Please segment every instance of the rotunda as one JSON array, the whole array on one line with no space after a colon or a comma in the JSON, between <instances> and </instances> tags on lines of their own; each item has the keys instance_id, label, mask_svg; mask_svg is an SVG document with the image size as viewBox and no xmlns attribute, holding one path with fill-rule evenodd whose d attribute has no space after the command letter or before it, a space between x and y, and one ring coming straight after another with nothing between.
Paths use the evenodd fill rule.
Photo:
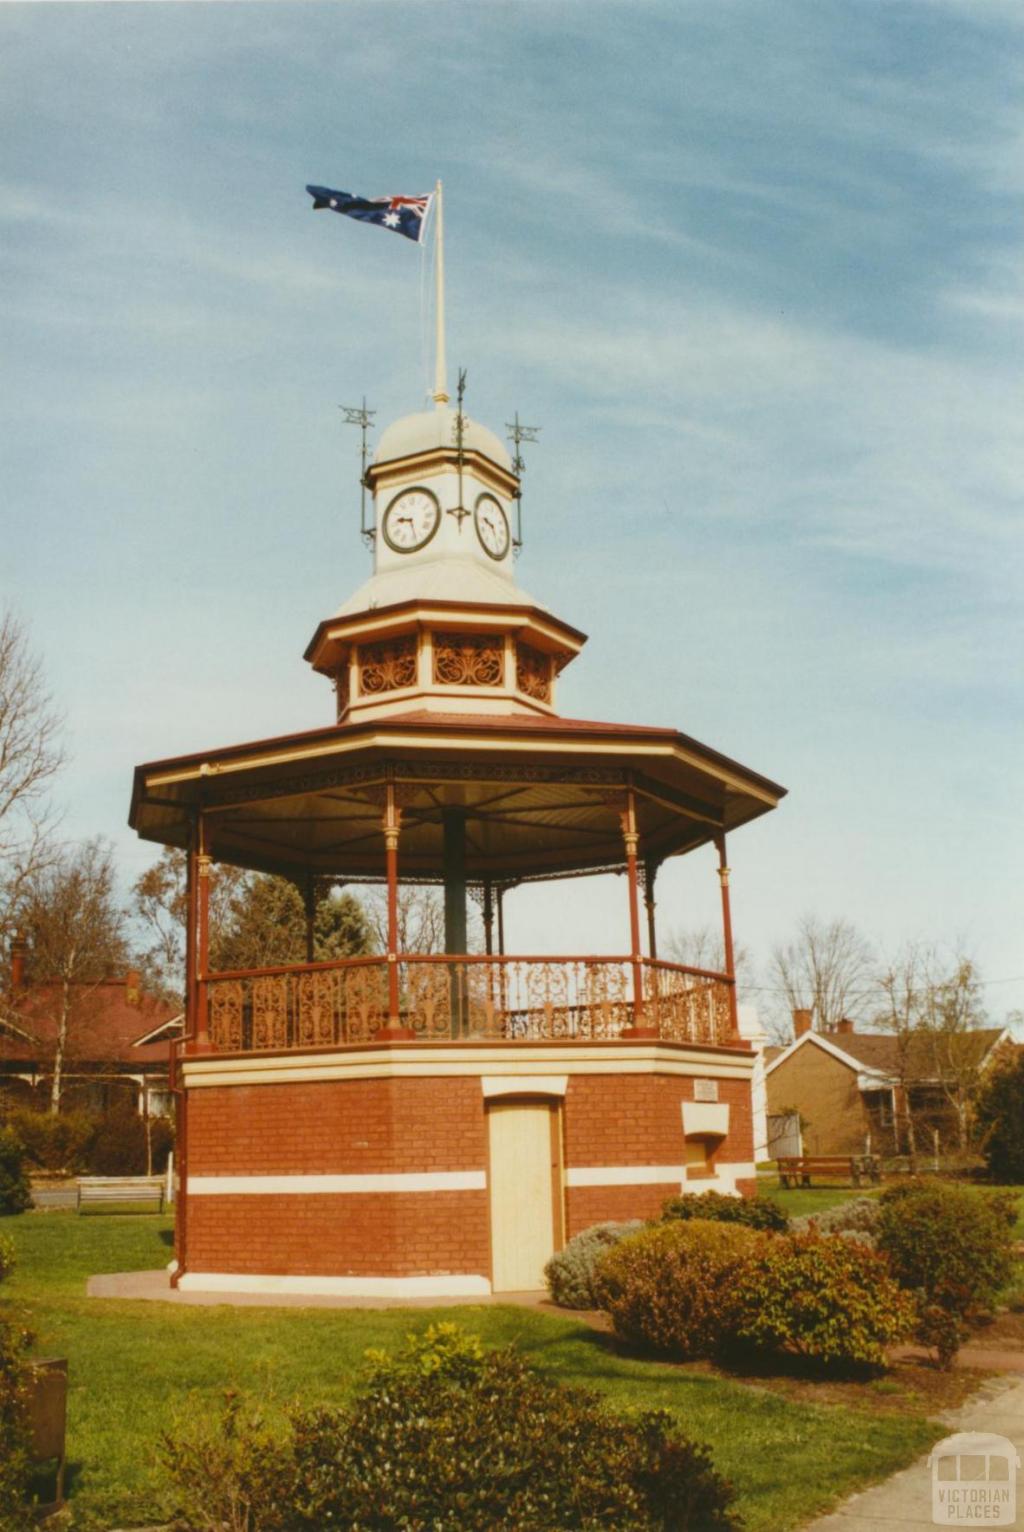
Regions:
<instances>
[{"instance_id":1,"label":"rotunda","mask_svg":"<svg viewBox=\"0 0 1024 1532\"><path fill-rule=\"evenodd\" d=\"M677 730L565 718L557 709L559 681L586 636L530 598L516 583L517 467L496 435L444 402L388 426L365 473L373 504L373 576L314 632L304 657L335 689L334 721L307 732L149 763L136 769L130 821L141 837L188 850L187 1028L179 1056L179 1175L175 1279L184 1289L455 1296L540 1287L544 1262L570 1235L602 1219L651 1215L680 1186L742 1193L753 1188L750 1088L753 1055L738 1031L725 834L776 807L785 789ZM331 886L378 882L387 887L386 951L328 963L307 963L224 973L208 967L208 871L212 860L287 876L304 892L311 931L318 893ZM505 950L504 899L510 889L595 872L622 873L622 946L618 955L513 953ZM717 847L725 968L715 973L658 959L655 912L656 873L664 860L710 844ZM398 890L403 882L444 887L444 951L401 951ZM483 951L467 952L467 896L483 908Z\"/></svg>"}]
</instances>

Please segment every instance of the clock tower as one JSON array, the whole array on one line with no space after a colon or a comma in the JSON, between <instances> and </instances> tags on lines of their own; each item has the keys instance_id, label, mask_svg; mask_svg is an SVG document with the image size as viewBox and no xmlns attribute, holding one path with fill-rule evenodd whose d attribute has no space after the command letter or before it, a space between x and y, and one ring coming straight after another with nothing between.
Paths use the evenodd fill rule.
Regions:
<instances>
[{"instance_id":1,"label":"clock tower","mask_svg":"<svg viewBox=\"0 0 1024 1532\"><path fill-rule=\"evenodd\" d=\"M442 402L436 408L399 419L384 431L365 477L373 496L374 573L335 615L320 624L305 654L312 667L335 682L338 723L397 713L554 714L557 676L583 645L586 636L538 606L515 582L513 529L520 484L507 450L494 433Z\"/></svg>"}]
</instances>

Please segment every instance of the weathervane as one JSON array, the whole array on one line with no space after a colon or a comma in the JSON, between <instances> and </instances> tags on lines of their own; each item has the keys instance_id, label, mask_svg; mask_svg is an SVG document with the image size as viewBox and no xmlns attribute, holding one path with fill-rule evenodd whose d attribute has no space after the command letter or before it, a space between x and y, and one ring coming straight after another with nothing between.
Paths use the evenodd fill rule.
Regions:
<instances>
[{"instance_id":1,"label":"weathervane","mask_svg":"<svg viewBox=\"0 0 1024 1532\"><path fill-rule=\"evenodd\" d=\"M357 425L361 428L361 501L360 530L362 539L367 546L372 548L375 540L374 526L366 524L366 502L368 449L367 434L376 411L367 410L365 395L360 408L341 406L344 417L343 423Z\"/></svg>"},{"instance_id":2,"label":"weathervane","mask_svg":"<svg viewBox=\"0 0 1024 1532\"><path fill-rule=\"evenodd\" d=\"M448 513L456 517L460 533L464 519L471 515L463 503L464 432L464 419L463 406L467 374L465 369L460 369L458 375L457 393L456 434L458 485L458 502L455 507L449 508Z\"/></svg>"},{"instance_id":3,"label":"weathervane","mask_svg":"<svg viewBox=\"0 0 1024 1532\"><path fill-rule=\"evenodd\" d=\"M520 450L521 444L525 442L536 443L541 428L522 425L516 411L513 423L506 423L507 438L514 443L513 470L519 483L516 493L516 534L513 540L513 547L517 554L522 546L522 495L521 482L526 466Z\"/></svg>"}]
</instances>

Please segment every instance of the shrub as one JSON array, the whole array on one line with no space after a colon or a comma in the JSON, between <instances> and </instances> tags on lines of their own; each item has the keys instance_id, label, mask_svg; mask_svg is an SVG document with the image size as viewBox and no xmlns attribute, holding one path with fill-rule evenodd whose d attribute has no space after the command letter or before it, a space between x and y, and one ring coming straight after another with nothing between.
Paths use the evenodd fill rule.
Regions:
<instances>
[{"instance_id":1,"label":"shrub","mask_svg":"<svg viewBox=\"0 0 1024 1532\"><path fill-rule=\"evenodd\" d=\"M877 1199L870 1197L858 1197L839 1204L820 1213L806 1214L794 1217L791 1222L792 1233L800 1233L816 1231L820 1234L839 1234L857 1239L861 1242L874 1245L880 1218L880 1207Z\"/></svg>"},{"instance_id":2,"label":"shrub","mask_svg":"<svg viewBox=\"0 0 1024 1532\"><path fill-rule=\"evenodd\" d=\"M0 1215L21 1213L32 1205L31 1193L24 1162L24 1149L20 1139L11 1128L0 1128Z\"/></svg>"},{"instance_id":3,"label":"shrub","mask_svg":"<svg viewBox=\"0 0 1024 1532\"><path fill-rule=\"evenodd\" d=\"M971 1313L992 1302L1012 1273L1012 1242L1007 1200L956 1184L912 1182L888 1187L881 1197L878 1245L888 1258L892 1273L901 1286L914 1294L919 1316L917 1338L937 1351L941 1364L948 1366L965 1335L965 1320Z\"/></svg>"},{"instance_id":4,"label":"shrub","mask_svg":"<svg viewBox=\"0 0 1024 1532\"><path fill-rule=\"evenodd\" d=\"M732 1325L732 1301L735 1276L752 1255L758 1254L771 1237L745 1227L697 1219L657 1224L620 1242L602 1260L595 1275L595 1290L601 1306L609 1312L616 1333L628 1340L680 1358L706 1356L719 1347Z\"/></svg>"},{"instance_id":5,"label":"shrub","mask_svg":"<svg viewBox=\"0 0 1024 1532\"><path fill-rule=\"evenodd\" d=\"M733 1197L710 1190L700 1194L687 1193L670 1199L663 1204L662 1220L681 1220L700 1219L742 1224L755 1229L772 1232L784 1232L789 1226L789 1219L781 1207L770 1198L758 1196L748 1197Z\"/></svg>"},{"instance_id":6,"label":"shrub","mask_svg":"<svg viewBox=\"0 0 1024 1532\"><path fill-rule=\"evenodd\" d=\"M145 1124L131 1101L122 1101L106 1112L99 1121L89 1156L89 1166L91 1174L107 1176L139 1175L144 1172L146 1163Z\"/></svg>"},{"instance_id":7,"label":"shrub","mask_svg":"<svg viewBox=\"0 0 1024 1532\"><path fill-rule=\"evenodd\" d=\"M823 1364L884 1366L884 1347L909 1335L914 1319L914 1306L889 1275L883 1258L861 1245L811 1232L774 1240L738 1273L735 1283L733 1336L740 1343L771 1352L796 1354Z\"/></svg>"},{"instance_id":8,"label":"shrub","mask_svg":"<svg viewBox=\"0 0 1024 1532\"><path fill-rule=\"evenodd\" d=\"M599 1306L593 1285L596 1266L605 1253L622 1239L642 1229L644 1225L640 1219L623 1222L606 1222L592 1226L572 1238L546 1265L544 1275L553 1301L560 1306L577 1309L590 1309Z\"/></svg>"},{"instance_id":9,"label":"shrub","mask_svg":"<svg viewBox=\"0 0 1024 1532\"><path fill-rule=\"evenodd\" d=\"M28 1398L22 1361L30 1338L10 1321L0 1317L0 1532L17 1532L32 1524L25 1505L28 1490L29 1456ZM14 1250L10 1241L0 1237L0 1282L10 1273L14 1264Z\"/></svg>"},{"instance_id":10,"label":"shrub","mask_svg":"<svg viewBox=\"0 0 1024 1532\"><path fill-rule=\"evenodd\" d=\"M43 1171L73 1175L84 1172L88 1164L88 1154L96 1129L96 1118L84 1112L69 1111L56 1114L24 1108L11 1113L12 1124L23 1143L29 1164Z\"/></svg>"},{"instance_id":11,"label":"shrub","mask_svg":"<svg viewBox=\"0 0 1024 1532\"><path fill-rule=\"evenodd\" d=\"M983 1150L991 1175L1016 1183L1024 1183L1024 1051L1017 1049L1013 1054L999 1063L986 1078L975 1103L975 1120L980 1133Z\"/></svg>"},{"instance_id":12,"label":"shrub","mask_svg":"<svg viewBox=\"0 0 1024 1532\"><path fill-rule=\"evenodd\" d=\"M202 1436L225 1467L212 1487L196 1425L189 1426L187 1439L165 1443L165 1456L185 1494L188 1526L238 1532L318 1532L327 1527L376 1529L428 1528L435 1532L486 1532L503 1527L532 1532L613 1527L629 1532L729 1529L732 1491L713 1469L706 1449L677 1435L666 1412L648 1412L631 1419L615 1418L592 1393L565 1390L532 1370L510 1349L488 1353L452 1325L441 1325L413 1338L395 1359L372 1353L362 1389L349 1409L295 1407L283 1437L274 1444L259 1413L231 1403L228 1427L203 1428Z\"/></svg>"}]
</instances>

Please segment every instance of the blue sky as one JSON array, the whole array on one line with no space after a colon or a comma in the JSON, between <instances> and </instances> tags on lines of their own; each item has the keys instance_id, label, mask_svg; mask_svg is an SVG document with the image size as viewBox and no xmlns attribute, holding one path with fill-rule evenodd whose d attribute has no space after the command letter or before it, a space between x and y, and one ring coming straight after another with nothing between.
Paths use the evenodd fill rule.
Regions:
<instances>
[{"instance_id":1,"label":"blue sky","mask_svg":"<svg viewBox=\"0 0 1024 1532\"><path fill-rule=\"evenodd\" d=\"M68 724L72 760L63 782L68 834L111 836L130 880L151 855L125 828L132 765L145 759L328 722L332 697L300 658L313 629L369 572L358 534L357 438L336 410L366 395L381 424L423 403L421 255L404 240L308 209L309 180L372 195L445 187L450 361L469 369L468 411L499 431L515 410L544 429L528 460L521 584L592 638L563 681L559 705L570 715L676 725L791 788L780 811L732 840L738 934L762 961L805 910L851 919L886 951L913 937L966 948L982 963L993 1020L1024 1003L1021 792L1021 489L1024 465L1022 186L1024 12L1015 0L731 0L655 3L238 4L5 4L0 7L0 379L3 431L0 597L26 620ZM623 890L612 885L516 894L510 904L511 940L521 949L619 950L624 944ZM710 860L694 857L662 875L662 928L712 922L717 898Z\"/></svg>"}]
</instances>

